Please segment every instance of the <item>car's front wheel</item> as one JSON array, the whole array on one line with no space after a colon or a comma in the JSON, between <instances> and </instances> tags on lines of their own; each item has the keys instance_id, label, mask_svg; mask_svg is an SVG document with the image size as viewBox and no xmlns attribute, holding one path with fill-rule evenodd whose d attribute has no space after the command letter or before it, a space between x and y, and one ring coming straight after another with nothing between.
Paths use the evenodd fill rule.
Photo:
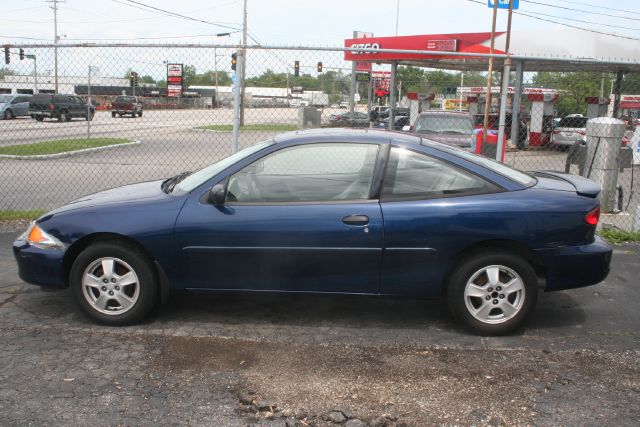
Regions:
<instances>
[{"instance_id":1,"label":"car's front wheel","mask_svg":"<svg viewBox=\"0 0 640 427\"><path fill-rule=\"evenodd\" d=\"M147 316L154 306L157 294L156 276L150 262L145 255L134 247L126 244L119 244L106 242L93 244L81 252L74 262L70 274L70 283L75 299L82 310L98 323L114 326L134 324Z\"/></svg>"},{"instance_id":2,"label":"car's front wheel","mask_svg":"<svg viewBox=\"0 0 640 427\"><path fill-rule=\"evenodd\" d=\"M502 251L491 251L473 256L458 265L450 277L447 290L448 303L452 314L472 332L482 335L502 335L510 333L521 327L535 307L537 296L537 277L532 266L522 257Z\"/></svg>"}]
</instances>

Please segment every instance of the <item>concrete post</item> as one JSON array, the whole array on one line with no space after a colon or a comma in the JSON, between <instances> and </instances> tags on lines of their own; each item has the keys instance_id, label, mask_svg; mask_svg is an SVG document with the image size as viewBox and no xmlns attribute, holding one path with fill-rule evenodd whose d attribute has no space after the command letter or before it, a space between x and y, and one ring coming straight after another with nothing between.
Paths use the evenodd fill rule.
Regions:
<instances>
[{"instance_id":1,"label":"concrete post","mask_svg":"<svg viewBox=\"0 0 640 427\"><path fill-rule=\"evenodd\" d=\"M600 198L602 211L606 213L613 211L615 207L616 191L620 161L621 141L626 129L624 122L614 118L600 117L588 120L586 129L587 149L585 167L583 172L586 177L599 183L602 188Z\"/></svg>"}]
</instances>

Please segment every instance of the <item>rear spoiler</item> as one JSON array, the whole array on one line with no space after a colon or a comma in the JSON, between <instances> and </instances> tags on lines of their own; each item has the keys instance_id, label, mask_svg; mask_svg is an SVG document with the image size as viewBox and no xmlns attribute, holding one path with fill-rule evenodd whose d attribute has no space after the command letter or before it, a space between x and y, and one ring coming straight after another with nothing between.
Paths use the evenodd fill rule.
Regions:
<instances>
[{"instance_id":1,"label":"rear spoiler","mask_svg":"<svg viewBox=\"0 0 640 427\"><path fill-rule=\"evenodd\" d=\"M535 171L533 176L539 176L543 177L545 176L565 181L571 184L575 188L577 193L587 197L596 198L599 194L601 190L601 186L597 183L581 176L564 173L549 171Z\"/></svg>"}]
</instances>

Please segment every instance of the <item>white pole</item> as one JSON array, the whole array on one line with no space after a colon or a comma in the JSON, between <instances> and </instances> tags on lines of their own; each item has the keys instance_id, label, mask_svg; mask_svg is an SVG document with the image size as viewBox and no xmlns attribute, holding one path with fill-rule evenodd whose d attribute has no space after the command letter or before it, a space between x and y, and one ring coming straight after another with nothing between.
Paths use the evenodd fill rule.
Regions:
<instances>
[{"instance_id":1,"label":"white pole","mask_svg":"<svg viewBox=\"0 0 640 427\"><path fill-rule=\"evenodd\" d=\"M55 93L58 93L58 51L57 46L58 42L57 19L57 0L53 0L54 24L54 59L55 77L54 82L55 80Z\"/></svg>"},{"instance_id":2,"label":"white pole","mask_svg":"<svg viewBox=\"0 0 640 427\"><path fill-rule=\"evenodd\" d=\"M90 90L91 86L91 74L92 68L90 64L88 67L88 86L87 107L87 139L90 139L90 115L91 97L90 99L91 94Z\"/></svg>"},{"instance_id":3,"label":"white pole","mask_svg":"<svg viewBox=\"0 0 640 427\"><path fill-rule=\"evenodd\" d=\"M506 112L507 100L510 76L510 59L508 58L504 61L502 89L500 104L498 136L496 158L497 161L502 162L502 153L504 149L505 126L506 120Z\"/></svg>"},{"instance_id":4,"label":"white pole","mask_svg":"<svg viewBox=\"0 0 640 427\"><path fill-rule=\"evenodd\" d=\"M459 111L462 111L462 106L463 98L462 87L464 87L464 73L462 70L461 75L460 92L459 105L458 107Z\"/></svg>"},{"instance_id":5,"label":"white pole","mask_svg":"<svg viewBox=\"0 0 640 427\"><path fill-rule=\"evenodd\" d=\"M399 20L399 18L400 0L397 0L396 17L395 36L399 35L398 34Z\"/></svg>"},{"instance_id":6,"label":"white pole","mask_svg":"<svg viewBox=\"0 0 640 427\"><path fill-rule=\"evenodd\" d=\"M242 74L244 58L244 50L242 49L237 50L236 77L233 89L234 93L233 116L233 126L231 148L232 154L237 152L238 148L238 143L240 123L241 97Z\"/></svg>"},{"instance_id":7,"label":"white pole","mask_svg":"<svg viewBox=\"0 0 640 427\"><path fill-rule=\"evenodd\" d=\"M217 50L218 49L214 48L214 64L215 82L216 90L215 94L216 98L216 103L215 107L219 109L219 89L218 80L217 59Z\"/></svg>"},{"instance_id":8,"label":"white pole","mask_svg":"<svg viewBox=\"0 0 640 427\"><path fill-rule=\"evenodd\" d=\"M35 89L35 93L38 93L38 86L37 67L37 62L36 57L37 56L33 55L34 67L34 79Z\"/></svg>"}]
</instances>

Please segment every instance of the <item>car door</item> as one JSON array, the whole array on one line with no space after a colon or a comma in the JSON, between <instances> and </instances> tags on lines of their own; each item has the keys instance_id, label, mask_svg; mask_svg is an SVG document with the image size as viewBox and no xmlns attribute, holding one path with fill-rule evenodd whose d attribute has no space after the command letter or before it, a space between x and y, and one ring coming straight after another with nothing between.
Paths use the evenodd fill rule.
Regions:
<instances>
[{"instance_id":1,"label":"car door","mask_svg":"<svg viewBox=\"0 0 640 427\"><path fill-rule=\"evenodd\" d=\"M440 293L447 269L459 248L463 248L478 238L478 233L491 234L492 230L487 228L487 206L485 202L488 193L495 193L503 191L494 184L466 170L418 151L396 146L391 148L381 195L381 206L384 220L385 238L383 258L381 292L392 294L409 294L436 295Z\"/></svg>"},{"instance_id":2,"label":"car door","mask_svg":"<svg viewBox=\"0 0 640 427\"><path fill-rule=\"evenodd\" d=\"M339 142L296 145L283 148L269 154L225 178L226 200L224 206L215 206L206 201L206 193L191 197L181 212L176 225L176 241L181 254L185 288L221 290L262 290L319 292L378 293L379 277L383 237L382 217L379 202L370 195L380 148L377 144Z\"/></svg>"},{"instance_id":3,"label":"car door","mask_svg":"<svg viewBox=\"0 0 640 427\"><path fill-rule=\"evenodd\" d=\"M24 96L17 96L12 103L12 108L14 108L14 112L16 116L23 116L28 115L28 105L29 107L28 97Z\"/></svg>"}]
</instances>

